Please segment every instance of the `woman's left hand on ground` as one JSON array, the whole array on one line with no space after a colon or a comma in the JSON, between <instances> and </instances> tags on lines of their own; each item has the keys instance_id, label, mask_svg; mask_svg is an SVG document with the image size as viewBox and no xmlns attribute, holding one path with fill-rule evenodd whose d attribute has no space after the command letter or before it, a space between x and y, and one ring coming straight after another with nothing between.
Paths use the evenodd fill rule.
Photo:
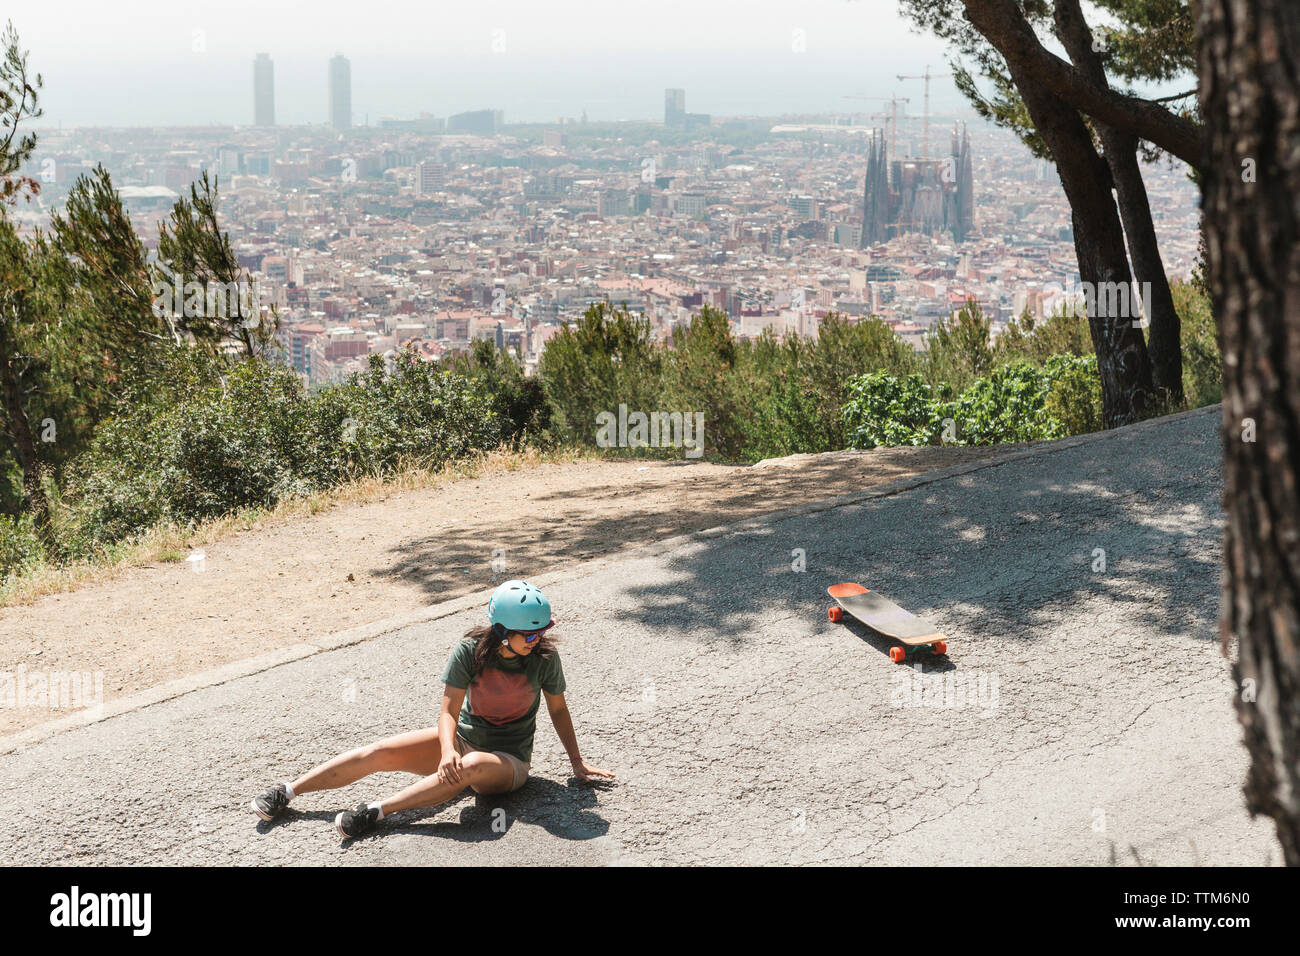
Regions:
<instances>
[{"instance_id":1,"label":"woman's left hand on ground","mask_svg":"<svg viewBox=\"0 0 1300 956\"><path fill-rule=\"evenodd\" d=\"M579 780L587 781L595 777L606 778L614 778L615 774L611 772L598 768L592 766L581 760L576 760L571 762L574 774Z\"/></svg>"}]
</instances>

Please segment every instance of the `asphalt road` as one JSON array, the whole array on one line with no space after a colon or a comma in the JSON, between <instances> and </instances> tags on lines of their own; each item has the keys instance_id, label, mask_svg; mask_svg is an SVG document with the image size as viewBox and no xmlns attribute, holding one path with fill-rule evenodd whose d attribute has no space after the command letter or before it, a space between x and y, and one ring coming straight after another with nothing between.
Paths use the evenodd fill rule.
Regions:
<instances>
[{"instance_id":1,"label":"asphalt road","mask_svg":"<svg viewBox=\"0 0 1300 956\"><path fill-rule=\"evenodd\" d=\"M483 612L466 610L123 714L0 755L0 785L11 825L0 829L0 860L29 864L807 864L1257 864L1281 861L1270 823L1247 816L1239 790L1245 767L1227 662L1218 651L1216 618L1222 517L1217 416L1212 410L995 465L862 503L766 521L549 582L579 741L589 761L619 774L608 788L575 785L547 717L540 715L532 778L522 790L501 799L466 796L440 808L395 815L372 836L344 845L331 826L336 811L392 792L413 778L394 773L297 800L285 821L264 825L245 808L253 794L338 752L434 721L448 648ZM949 637L949 656L914 667L890 664L886 642L825 618L827 584L857 580L934 621Z\"/></svg>"}]
</instances>

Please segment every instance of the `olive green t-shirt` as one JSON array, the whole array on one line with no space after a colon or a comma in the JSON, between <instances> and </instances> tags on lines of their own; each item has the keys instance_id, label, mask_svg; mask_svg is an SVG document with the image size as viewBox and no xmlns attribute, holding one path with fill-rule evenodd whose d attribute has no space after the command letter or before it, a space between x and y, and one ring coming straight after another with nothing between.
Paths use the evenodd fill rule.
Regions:
<instances>
[{"instance_id":1,"label":"olive green t-shirt","mask_svg":"<svg viewBox=\"0 0 1300 956\"><path fill-rule=\"evenodd\" d=\"M496 655L480 675L472 679L474 638L463 638L453 649L442 675L445 685L467 690L458 721L458 732L469 744L482 751L501 751L515 756L526 763L530 762L541 690L551 694L563 694L566 686L559 654L554 652L544 659L536 652L508 659Z\"/></svg>"}]
</instances>

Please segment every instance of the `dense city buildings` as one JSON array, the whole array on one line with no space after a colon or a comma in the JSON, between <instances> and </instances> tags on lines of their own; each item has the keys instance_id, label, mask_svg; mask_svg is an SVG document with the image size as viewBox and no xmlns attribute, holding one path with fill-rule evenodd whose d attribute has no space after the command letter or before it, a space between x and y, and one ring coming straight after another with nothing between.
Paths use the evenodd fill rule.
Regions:
<instances>
[{"instance_id":1,"label":"dense city buildings","mask_svg":"<svg viewBox=\"0 0 1300 956\"><path fill-rule=\"evenodd\" d=\"M690 128L682 99L680 124L564 122L507 126L499 110L479 110L450 117L384 118L374 127L336 128L350 112L346 58L330 66L332 106L329 126L159 129L52 129L43 131L32 168L49 172L37 203L13 212L26 230L46 224L76 177L104 163L148 249L157 248L158 224L204 170L219 176L222 222L264 308L278 313L283 360L314 382L337 380L375 355L410 346L430 360L463 351L482 338L512 350L533 370L549 338L594 302L607 301L646 315L660 340L706 305L726 311L737 336L814 334L826 316L877 317L918 349L928 329L973 297L993 321L995 334L1025 310L1040 318L1061 307L1080 285L1067 202L1051 164L1035 158L1013 135L975 120L936 116L932 128L953 130L943 156L924 161L921 120L903 116L890 144L866 116L716 118ZM1198 260L1199 211L1187 172L1164 161L1143 167L1169 275L1188 276Z\"/></svg>"}]
</instances>

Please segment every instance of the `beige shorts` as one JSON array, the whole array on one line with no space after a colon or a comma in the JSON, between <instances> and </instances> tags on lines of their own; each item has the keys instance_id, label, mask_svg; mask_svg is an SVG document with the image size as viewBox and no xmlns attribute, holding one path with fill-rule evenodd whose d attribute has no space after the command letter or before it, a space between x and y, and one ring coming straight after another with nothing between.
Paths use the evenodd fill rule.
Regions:
<instances>
[{"instance_id":1,"label":"beige shorts","mask_svg":"<svg viewBox=\"0 0 1300 956\"><path fill-rule=\"evenodd\" d=\"M526 763L513 755L499 751L491 752L505 761L512 769L514 773L512 784L508 792L512 792L519 789L525 784L530 768L530 763ZM463 756L471 752L481 752L458 734L456 738L456 748L458 753Z\"/></svg>"}]
</instances>

